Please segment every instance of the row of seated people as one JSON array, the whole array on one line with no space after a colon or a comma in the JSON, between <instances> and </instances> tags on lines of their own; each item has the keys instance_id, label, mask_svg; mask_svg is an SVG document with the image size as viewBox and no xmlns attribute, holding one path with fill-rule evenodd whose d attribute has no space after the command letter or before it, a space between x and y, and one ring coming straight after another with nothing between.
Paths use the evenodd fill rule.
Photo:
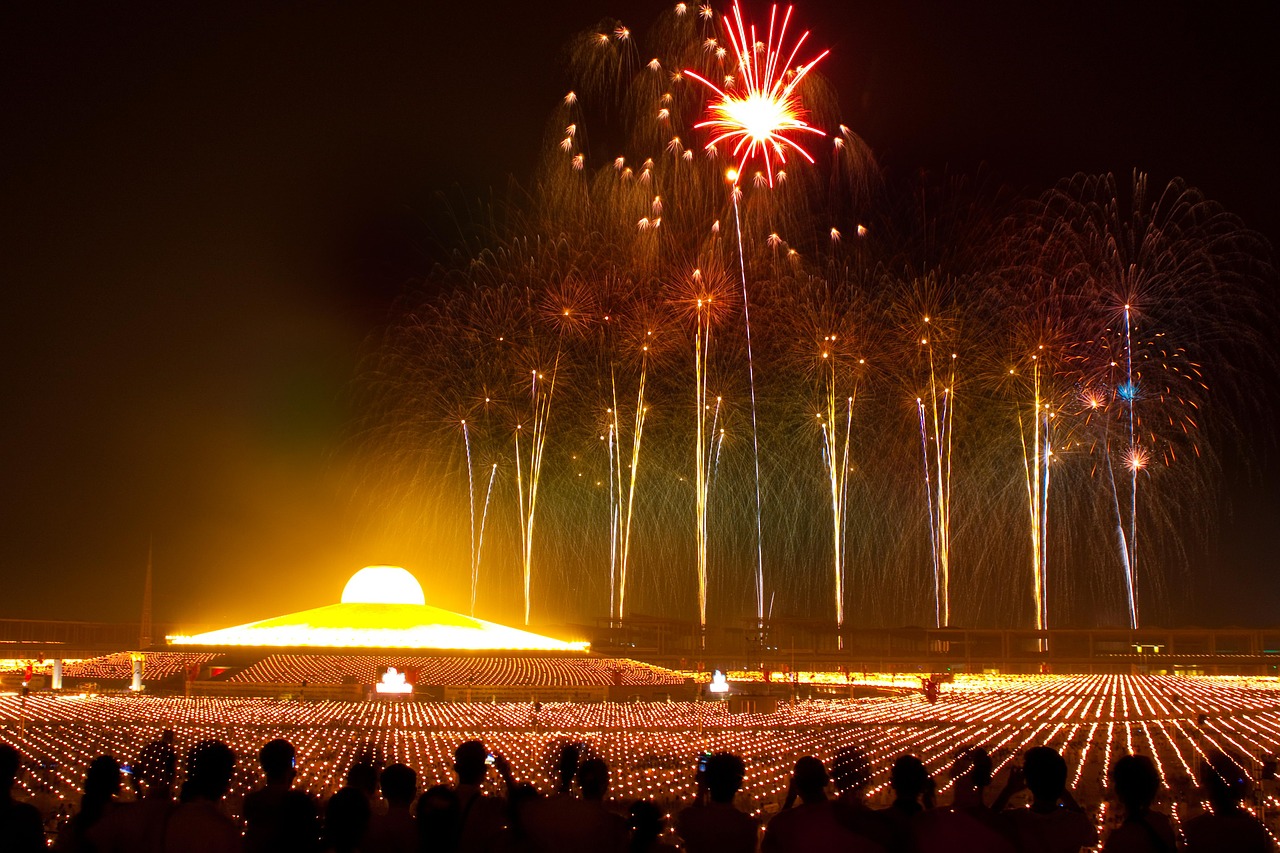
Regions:
<instances>
[{"instance_id":1,"label":"row of seated people","mask_svg":"<svg viewBox=\"0 0 1280 853\"><path fill-rule=\"evenodd\" d=\"M460 743L454 754L455 786L434 786L418 796L416 771L399 763L378 770L368 756L355 761L344 786L323 805L294 786L297 753L286 740L271 740L258 753L265 784L245 798L243 825L221 810L237 758L221 741L201 741L188 752L185 783L175 804L173 793L177 764L171 733L143 748L134 771L137 799L120 803L121 769L113 756L100 756L89 766L79 810L59 831L53 849L78 853L420 853L657 853L681 848L691 853L807 853L814 850L865 853L1072 853L1099 846L1097 824L1077 805L1067 786L1067 766L1055 749L1031 747L990 804L985 794L992 781L992 763L982 748L965 749L951 769L955 794L947 808L934 804L934 784L923 762L911 755L899 756L890 770L893 804L875 811L863 796L871 774L862 754L847 748L837 753L830 776L822 761L809 755L796 762L782 810L763 826L733 805L744 778L743 760L727 752L703 757L697 768L697 800L674 817L674 839L664 840L667 817L652 801L634 801L625 815L609 808L609 768L600 758L584 758L579 745L565 745L558 756L558 789L548 794L515 779L510 763L475 740ZM1201 768L1200 783L1212 810L1184 823L1181 838L1168 817L1152 808L1162 783L1153 763L1143 756L1123 755L1111 767L1110 781L1123 818L1101 841L1103 853L1162 853L1166 851L1251 853L1275 850L1270 834L1241 804L1251 785L1236 758L1217 752ZM46 849L43 827L37 809L11 797L20 757L14 748L0 745L0 849L21 853ZM1011 797L1029 789L1031 804L1010 809ZM501 782L502 794L489 785L491 771Z\"/></svg>"},{"instance_id":2,"label":"row of seated people","mask_svg":"<svg viewBox=\"0 0 1280 853\"><path fill-rule=\"evenodd\" d=\"M236 683L339 684L346 676L370 685L377 680L379 671L387 665L415 673L415 683L421 685L504 685L515 686L679 684L684 680L680 675L650 665L624 659L582 658L389 656L273 654L235 674L229 680Z\"/></svg>"}]
</instances>

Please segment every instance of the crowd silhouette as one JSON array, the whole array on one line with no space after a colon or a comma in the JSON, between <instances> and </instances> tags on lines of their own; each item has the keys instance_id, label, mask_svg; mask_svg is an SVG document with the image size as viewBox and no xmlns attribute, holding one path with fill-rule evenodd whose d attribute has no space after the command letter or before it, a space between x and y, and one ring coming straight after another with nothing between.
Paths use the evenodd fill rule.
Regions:
<instances>
[{"instance_id":1,"label":"crowd silhouette","mask_svg":"<svg viewBox=\"0 0 1280 853\"><path fill-rule=\"evenodd\" d=\"M610 767L576 743L559 748L556 790L544 792L518 779L508 761L475 739L459 744L454 753L454 785L437 785L419 793L416 770L400 762L382 766L370 752L359 754L346 775L346 784L323 803L296 786L296 749L283 738L267 742L257 756L263 784L244 798L242 819L232 818L224 804L238 758L221 740L203 740L187 751L184 782L174 798L178 764L172 731L158 739L146 745L132 768L105 754L89 764L78 809L57 827L52 849L74 853L563 853L643 853L682 849L691 853L806 853L813 850L866 853L1073 853L1096 848L1108 853L1251 853L1276 849L1268 829L1242 804L1253 787L1238 757L1214 751L1198 770L1200 790L1210 809L1183 823L1181 836L1168 816L1154 807L1163 783L1153 762L1143 755L1122 755L1110 765L1109 780L1116 810L1102 839L1096 821L1071 796L1066 762L1056 750L1042 745L1027 749L993 798L993 762L983 747L961 748L950 768L950 803L936 803L934 778L919 757L900 755L890 768L891 805L872 809L866 796L874 771L860 752L849 747L835 752L830 769L816 756L797 759L781 809L764 822L734 805L747 772L742 758L729 753L702 754L693 769L698 787L695 801L670 816L655 801L609 802ZM0 743L0 850L15 853L47 849L45 826L39 810L12 797L22 758L15 748ZM1012 805L1024 790L1031 796L1027 805Z\"/></svg>"}]
</instances>

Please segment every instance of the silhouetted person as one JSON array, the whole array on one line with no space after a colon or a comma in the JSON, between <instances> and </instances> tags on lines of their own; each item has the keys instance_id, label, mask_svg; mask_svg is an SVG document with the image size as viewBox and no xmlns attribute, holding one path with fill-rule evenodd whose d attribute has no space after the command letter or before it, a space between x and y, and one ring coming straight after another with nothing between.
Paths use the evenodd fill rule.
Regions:
<instances>
[{"instance_id":1,"label":"silhouetted person","mask_svg":"<svg viewBox=\"0 0 1280 853\"><path fill-rule=\"evenodd\" d=\"M535 804L542 798L540 792L530 783L515 783L508 789L508 826L490 841L489 849L490 853L523 853L537 849L525 828L524 822L527 815L538 812Z\"/></svg>"},{"instance_id":2,"label":"silhouetted person","mask_svg":"<svg viewBox=\"0 0 1280 853\"><path fill-rule=\"evenodd\" d=\"M1033 799L1031 806L1005 811L1001 816L1006 834L1017 850L1026 853L1076 853L1082 847L1097 845L1098 837L1094 824L1082 811L1066 788L1067 766L1059 753L1052 748L1041 746L1029 749L1024 755L1023 766L1012 770L1007 784L997 799L997 804L1002 808L1012 795L1023 789L1030 789Z\"/></svg>"},{"instance_id":3,"label":"silhouetted person","mask_svg":"<svg viewBox=\"0 0 1280 853\"><path fill-rule=\"evenodd\" d=\"M831 765L831 777L837 794L835 805L837 817L848 829L873 841L888 849L891 845L892 835L888 825L877 812L867 804L864 792L872 778L872 770L864 754L855 747L844 747L836 752Z\"/></svg>"},{"instance_id":4,"label":"silhouetted person","mask_svg":"<svg viewBox=\"0 0 1280 853\"><path fill-rule=\"evenodd\" d=\"M457 795L453 789L443 785L437 785L429 789L419 798L416 808L416 817L419 842L418 850L422 853L452 853L457 850L457 842L461 810Z\"/></svg>"},{"instance_id":5,"label":"silhouetted person","mask_svg":"<svg viewBox=\"0 0 1280 853\"><path fill-rule=\"evenodd\" d=\"M187 779L181 788L180 804L173 812L165 828L163 846L164 853L232 853L241 849L241 836L235 824L219 807L229 787L235 763L234 753L224 742L206 739L192 747L187 757Z\"/></svg>"},{"instance_id":6,"label":"silhouetted person","mask_svg":"<svg viewBox=\"0 0 1280 853\"><path fill-rule=\"evenodd\" d=\"M457 777L457 784L454 790L459 802L458 849L464 853L479 853L487 848L491 840L508 826L506 801L501 797L487 794L482 789L488 772L490 754L482 742L472 739L461 744L455 750L454 770ZM509 764L500 756L494 755L492 761L510 791L512 783Z\"/></svg>"},{"instance_id":7,"label":"silhouetted person","mask_svg":"<svg viewBox=\"0 0 1280 853\"><path fill-rule=\"evenodd\" d=\"M121 769L115 758L109 755L104 755L94 759L87 772L79 811L59 833L53 849L75 853L92 853L96 849L90 840L89 833L113 805L114 798L121 786Z\"/></svg>"},{"instance_id":8,"label":"silhouetted person","mask_svg":"<svg viewBox=\"0 0 1280 853\"><path fill-rule=\"evenodd\" d=\"M259 752L259 762L265 778L265 786L248 794L244 802L245 833L244 846L246 853L306 853L318 849L320 838L318 807L310 795L293 787L296 776L296 751L287 740L277 739L266 743Z\"/></svg>"},{"instance_id":9,"label":"silhouetted person","mask_svg":"<svg viewBox=\"0 0 1280 853\"><path fill-rule=\"evenodd\" d=\"M347 774L346 781L346 787L357 789L364 794L367 800L371 803L378 798L378 770L372 753L365 751L357 756Z\"/></svg>"},{"instance_id":10,"label":"silhouetted person","mask_svg":"<svg viewBox=\"0 0 1280 853\"><path fill-rule=\"evenodd\" d=\"M416 822L410 807L416 795L417 775L414 770L403 764L397 763L384 768L380 777L380 789L388 807L385 814L373 816L363 849L368 853L411 853L418 848L418 834Z\"/></svg>"},{"instance_id":11,"label":"silhouetted person","mask_svg":"<svg viewBox=\"0 0 1280 853\"><path fill-rule=\"evenodd\" d=\"M674 853L675 848L661 841L660 837L665 827L665 820L663 810L652 802L640 800L633 803L629 811L628 827L630 831L630 839L627 847L628 853Z\"/></svg>"},{"instance_id":12,"label":"silhouetted person","mask_svg":"<svg viewBox=\"0 0 1280 853\"><path fill-rule=\"evenodd\" d=\"M136 851L153 851L159 848L163 831L173 807L173 786L176 769L176 754L171 744L162 740L152 742L145 746L132 768L131 780L138 798L133 802L116 802L88 833L88 839L97 853L132 853Z\"/></svg>"},{"instance_id":13,"label":"silhouetted person","mask_svg":"<svg viewBox=\"0 0 1280 853\"><path fill-rule=\"evenodd\" d=\"M559 764L561 789L554 795L534 802L522 814L522 824L530 841L541 850L568 853L586 853L591 850L606 853L620 853L625 849L627 837L625 823L621 818L606 811L602 802L608 786L608 767L600 759L591 759L582 763L576 774L583 797L575 797L571 792L571 774L581 753L577 746L570 744L562 748Z\"/></svg>"},{"instance_id":14,"label":"silhouetted person","mask_svg":"<svg viewBox=\"0 0 1280 853\"><path fill-rule=\"evenodd\" d=\"M572 743L562 745L557 758L557 769L558 781L557 794L572 794L572 784L577 775L578 768L582 759L581 753L582 749L580 745Z\"/></svg>"},{"instance_id":15,"label":"silhouetted person","mask_svg":"<svg viewBox=\"0 0 1280 853\"><path fill-rule=\"evenodd\" d=\"M742 759L729 753L717 753L707 758L704 770L697 773L698 797L696 803L680 812L676 820L676 831L682 840L688 853L752 853L756 848L758 824L754 818L738 810L734 805L734 799L742 785L745 769Z\"/></svg>"},{"instance_id":16,"label":"silhouetted person","mask_svg":"<svg viewBox=\"0 0 1280 853\"><path fill-rule=\"evenodd\" d=\"M13 800L12 790L16 782L20 765L20 756L16 749L6 744L0 744L0 840L6 849L18 853L27 853L46 849L40 812L33 805Z\"/></svg>"},{"instance_id":17,"label":"silhouetted person","mask_svg":"<svg viewBox=\"0 0 1280 853\"><path fill-rule=\"evenodd\" d=\"M926 810L912 820L912 842L917 853L1013 853L1012 844L996 829L994 812L986 806L984 792L991 782L992 763L986 749L971 747L960 751L948 772L953 782L953 797L951 807Z\"/></svg>"},{"instance_id":18,"label":"silhouetted person","mask_svg":"<svg viewBox=\"0 0 1280 853\"><path fill-rule=\"evenodd\" d=\"M629 833L626 819L607 810L605 800L609 785L609 770L606 762L598 758L592 758L582 763L578 772L579 786L583 801L592 809L583 813L587 817L585 834L590 836L599 844L593 844L594 849L616 851L626 849Z\"/></svg>"},{"instance_id":19,"label":"silhouetted person","mask_svg":"<svg viewBox=\"0 0 1280 853\"><path fill-rule=\"evenodd\" d=\"M985 800L985 793L992 781L993 763L986 749L979 747L968 747L961 751L953 763L949 773L953 781L953 794L952 809L965 812L977 818L983 819L992 812Z\"/></svg>"},{"instance_id":20,"label":"silhouetted person","mask_svg":"<svg viewBox=\"0 0 1280 853\"><path fill-rule=\"evenodd\" d=\"M1118 759L1113 766L1110 775L1111 786L1123 809L1123 823L1111 832L1103 846L1104 853L1173 853L1177 848L1176 836L1172 824L1165 815L1152 811L1151 807L1161 787L1160 776L1150 759L1144 756L1126 755Z\"/></svg>"},{"instance_id":21,"label":"silhouetted person","mask_svg":"<svg viewBox=\"0 0 1280 853\"><path fill-rule=\"evenodd\" d=\"M805 853L819 850L842 851L856 851L860 853L881 853L882 847L864 836L856 834L839 820L835 806L826 796L826 787L829 781L824 765L817 757L807 756L796 761L783 810L767 824L760 853ZM800 805L791 807L798 797Z\"/></svg>"},{"instance_id":22,"label":"silhouetted person","mask_svg":"<svg viewBox=\"0 0 1280 853\"><path fill-rule=\"evenodd\" d=\"M907 850L910 846L914 819L927 808L932 807L933 781L923 763L915 756L904 754L896 759L890 771L890 787L894 794L894 800L891 805L879 812L889 834L888 848L892 851Z\"/></svg>"},{"instance_id":23,"label":"silhouetted person","mask_svg":"<svg viewBox=\"0 0 1280 853\"><path fill-rule=\"evenodd\" d=\"M331 797L325 807L324 818L324 850L328 853L353 853L358 850L368 830L372 812L368 797L356 786L349 785L342 788Z\"/></svg>"},{"instance_id":24,"label":"silhouetted person","mask_svg":"<svg viewBox=\"0 0 1280 853\"><path fill-rule=\"evenodd\" d=\"M1200 768L1199 779L1205 797L1209 800L1212 811L1187 821L1183 826L1187 853L1250 853L1275 850L1274 846L1262 825L1239 805L1251 789L1251 780L1241 768L1242 762L1215 750Z\"/></svg>"}]
</instances>

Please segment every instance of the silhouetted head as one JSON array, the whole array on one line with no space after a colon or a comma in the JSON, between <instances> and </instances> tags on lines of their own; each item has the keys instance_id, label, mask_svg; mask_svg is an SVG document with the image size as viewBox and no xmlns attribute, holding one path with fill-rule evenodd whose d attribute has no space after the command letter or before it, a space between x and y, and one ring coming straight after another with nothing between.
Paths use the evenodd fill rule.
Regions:
<instances>
[{"instance_id":1,"label":"silhouetted head","mask_svg":"<svg viewBox=\"0 0 1280 853\"><path fill-rule=\"evenodd\" d=\"M223 742L216 740L206 740L198 743L189 750L187 761L187 780L183 785L181 798L184 802L199 797L220 801L228 789L234 768L235 756L231 749Z\"/></svg>"},{"instance_id":2,"label":"silhouetted head","mask_svg":"<svg viewBox=\"0 0 1280 853\"><path fill-rule=\"evenodd\" d=\"M633 841L640 844L633 844L633 849L642 849L660 836L665 826L665 820L663 810L652 802L642 800L634 802L629 811L629 827L633 834Z\"/></svg>"},{"instance_id":3,"label":"silhouetted head","mask_svg":"<svg viewBox=\"0 0 1280 853\"><path fill-rule=\"evenodd\" d=\"M600 758L592 758L582 763L578 771L578 782L584 799L593 800L602 800L607 792L609 783L609 772L607 764Z\"/></svg>"},{"instance_id":4,"label":"silhouetted head","mask_svg":"<svg viewBox=\"0 0 1280 853\"><path fill-rule=\"evenodd\" d=\"M559 791L566 794L571 788L572 781L577 773L581 754L581 746L575 743L569 743L562 746L557 760L557 769L560 782Z\"/></svg>"},{"instance_id":5,"label":"silhouetted head","mask_svg":"<svg viewBox=\"0 0 1280 853\"><path fill-rule=\"evenodd\" d=\"M516 784L509 789L507 796L510 812L517 824L525 806L539 799L543 796L536 787L529 783L525 782Z\"/></svg>"},{"instance_id":6,"label":"silhouetted head","mask_svg":"<svg viewBox=\"0 0 1280 853\"><path fill-rule=\"evenodd\" d=\"M488 755L487 748L480 740L470 740L462 743L455 749L455 757L454 770L457 775L459 784L472 785L478 785L482 783L487 773L486 759Z\"/></svg>"},{"instance_id":7,"label":"silhouetted head","mask_svg":"<svg viewBox=\"0 0 1280 853\"><path fill-rule=\"evenodd\" d=\"M7 744L0 744L0 793L7 792L15 784L20 763L20 756L16 749Z\"/></svg>"},{"instance_id":8,"label":"silhouetted head","mask_svg":"<svg viewBox=\"0 0 1280 853\"><path fill-rule=\"evenodd\" d=\"M349 769L346 778L346 787L358 790L368 799L374 798L377 793L377 786L378 772L369 756L360 756Z\"/></svg>"},{"instance_id":9,"label":"silhouetted head","mask_svg":"<svg viewBox=\"0 0 1280 853\"><path fill-rule=\"evenodd\" d=\"M134 767L136 777L145 787L147 794L151 796L170 796L176 773L177 755L171 744L161 741L152 741L142 750Z\"/></svg>"},{"instance_id":10,"label":"silhouetted head","mask_svg":"<svg viewBox=\"0 0 1280 853\"><path fill-rule=\"evenodd\" d=\"M1199 781L1215 810L1236 808L1249 793L1252 783L1247 773L1242 769L1244 762L1240 758L1221 751L1214 750L1208 754L1208 760L1202 763L1199 770Z\"/></svg>"},{"instance_id":11,"label":"silhouetted head","mask_svg":"<svg viewBox=\"0 0 1280 853\"><path fill-rule=\"evenodd\" d=\"M417 825L419 836L423 843L422 849L427 850L437 849L448 850L453 849L461 811L457 793L452 789L443 785L437 785L430 788L419 798L416 808Z\"/></svg>"},{"instance_id":12,"label":"silhouetted head","mask_svg":"<svg viewBox=\"0 0 1280 853\"><path fill-rule=\"evenodd\" d=\"M1024 755L1023 766L1027 786L1036 801L1046 803L1056 802L1062 795L1065 789L1067 776L1067 766L1060 754L1055 750L1046 746L1039 746L1029 749Z\"/></svg>"},{"instance_id":13,"label":"silhouetted head","mask_svg":"<svg viewBox=\"0 0 1280 853\"><path fill-rule=\"evenodd\" d=\"M855 747L842 747L833 758L831 768L831 775L836 788L840 792L856 792L862 790L871 780L871 769L864 753Z\"/></svg>"},{"instance_id":14,"label":"silhouetted head","mask_svg":"<svg viewBox=\"0 0 1280 853\"><path fill-rule=\"evenodd\" d=\"M825 798L825 788L829 780L826 770L820 759L812 756L806 756L799 759L794 766L793 775L797 792L803 801L807 803L821 800Z\"/></svg>"},{"instance_id":15,"label":"silhouetted head","mask_svg":"<svg viewBox=\"0 0 1280 853\"><path fill-rule=\"evenodd\" d=\"M890 774L890 784L898 800L914 802L924 794L930 782L930 776L922 761L913 755L905 754L896 759L892 766Z\"/></svg>"},{"instance_id":16,"label":"silhouetted head","mask_svg":"<svg viewBox=\"0 0 1280 853\"><path fill-rule=\"evenodd\" d=\"M296 753L294 747L285 739L274 739L263 746L259 754L259 761L263 771L269 783L290 782L296 776Z\"/></svg>"},{"instance_id":17,"label":"silhouetted head","mask_svg":"<svg viewBox=\"0 0 1280 853\"><path fill-rule=\"evenodd\" d=\"M963 779L971 786L976 789L982 789L988 787L992 780L993 763L987 750L981 747L966 747L957 755L949 771L951 778L955 780Z\"/></svg>"},{"instance_id":18,"label":"silhouetted head","mask_svg":"<svg viewBox=\"0 0 1280 853\"><path fill-rule=\"evenodd\" d=\"M401 763L396 763L389 766L383 770L380 779L380 784L382 795L389 803L407 807L412 801L416 793L417 774L413 769Z\"/></svg>"},{"instance_id":19,"label":"silhouetted head","mask_svg":"<svg viewBox=\"0 0 1280 853\"><path fill-rule=\"evenodd\" d=\"M1159 790L1161 783L1160 776L1151 760L1145 756L1137 755L1125 755L1118 759L1112 767L1110 778L1114 792L1129 814L1139 814L1149 809Z\"/></svg>"},{"instance_id":20,"label":"silhouetted head","mask_svg":"<svg viewBox=\"0 0 1280 853\"><path fill-rule=\"evenodd\" d=\"M370 820L371 812L369 801L362 791L354 787L345 787L331 797L325 809L324 829L328 846L335 851L351 851L357 849L367 831Z\"/></svg>"},{"instance_id":21,"label":"silhouetted head","mask_svg":"<svg viewBox=\"0 0 1280 853\"><path fill-rule=\"evenodd\" d=\"M712 755L707 759L704 779L713 802L725 804L731 803L741 787L745 773L745 766L741 758L735 755L721 752Z\"/></svg>"},{"instance_id":22,"label":"silhouetted head","mask_svg":"<svg viewBox=\"0 0 1280 853\"><path fill-rule=\"evenodd\" d=\"M109 755L103 755L96 758L91 764L87 772L84 788L84 799L110 800L121 788L120 766L116 759Z\"/></svg>"},{"instance_id":23,"label":"silhouetted head","mask_svg":"<svg viewBox=\"0 0 1280 853\"><path fill-rule=\"evenodd\" d=\"M121 787L120 767L115 758L109 755L101 755L92 762L87 772L79 811L73 820L74 834L77 838L83 839L84 833L100 819L106 807Z\"/></svg>"}]
</instances>

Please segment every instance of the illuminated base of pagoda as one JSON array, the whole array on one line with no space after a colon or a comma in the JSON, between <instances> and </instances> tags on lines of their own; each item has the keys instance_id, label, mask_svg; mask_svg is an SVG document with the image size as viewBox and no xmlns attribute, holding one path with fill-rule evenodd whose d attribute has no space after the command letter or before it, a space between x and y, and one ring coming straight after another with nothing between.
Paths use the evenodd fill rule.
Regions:
<instances>
[{"instance_id":1,"label":"illuminated base of pagoda","mask_svg":"<svg viewBox=\"0 0 1280 853\"><path fill-rule=\"evenodd\" d=\"M177 645L275 647L410 649L446 650L585 651L590 644L583 642L567 642L463 615L429 605L405 604L342 603L190 636L170 636L169 643Z\"/></svg>"}]
</instances>

